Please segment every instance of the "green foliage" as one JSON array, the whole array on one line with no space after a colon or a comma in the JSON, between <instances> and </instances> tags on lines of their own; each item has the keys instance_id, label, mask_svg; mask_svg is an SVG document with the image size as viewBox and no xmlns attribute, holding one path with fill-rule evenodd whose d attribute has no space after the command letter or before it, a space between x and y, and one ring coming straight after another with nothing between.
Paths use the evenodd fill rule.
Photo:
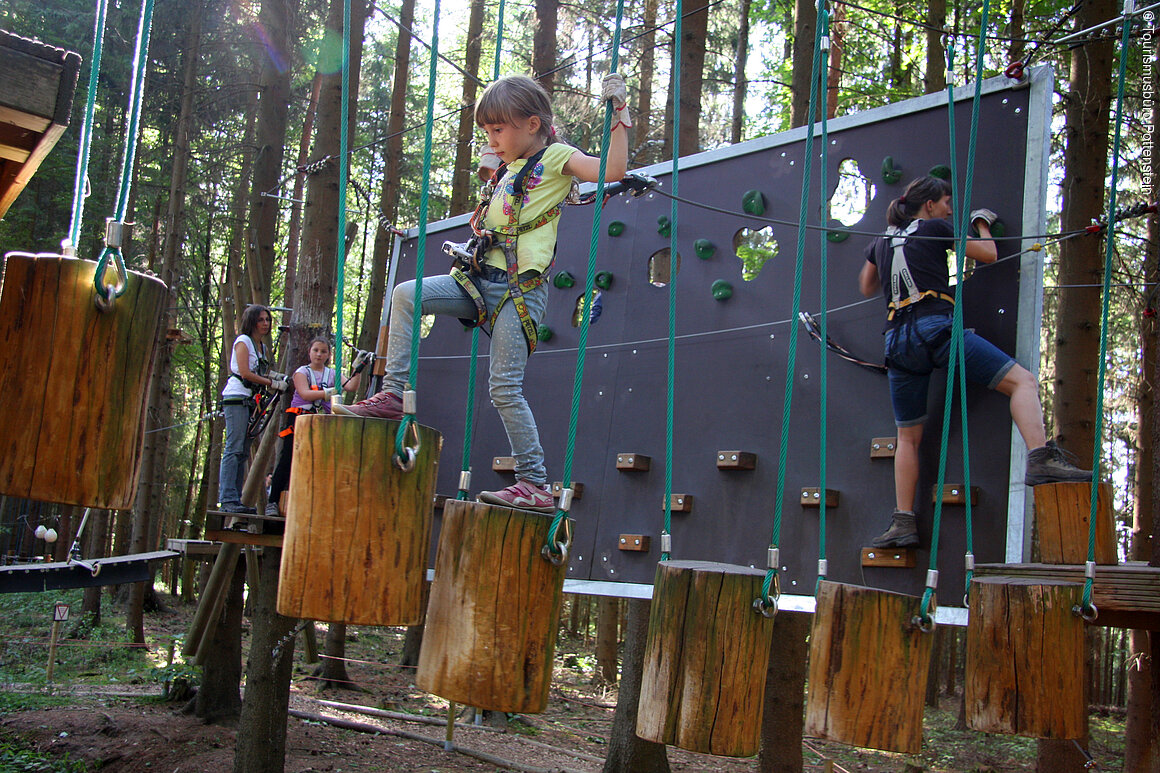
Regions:
<instances>
[{"instance_id":1,"label":"green foliage","mask_svg":"<svg viewBox=\"0 0 1160 773\"><path fill-rule=\"evenodd\" d=\"M22 746L17 740L0 740L0 769L8 773L85 773L88 769L83 761L73 760L67 754L62 757L50 756Z\"/></svg>"}]
</instances>

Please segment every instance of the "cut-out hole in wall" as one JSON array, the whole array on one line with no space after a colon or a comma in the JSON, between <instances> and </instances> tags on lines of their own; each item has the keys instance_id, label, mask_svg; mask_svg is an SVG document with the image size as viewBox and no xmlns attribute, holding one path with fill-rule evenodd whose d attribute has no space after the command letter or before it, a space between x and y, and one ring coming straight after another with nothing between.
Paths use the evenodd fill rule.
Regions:
<instances>
[{"instance_id":1,"label":"cut-out hole in wall","mask_svg":"<svg viewBox=\"0 0 1160 773\"><path fill-rule=\"evenodd\" d=\"M837 220L844 226L853 226L862 220L876 193L876 188L870 179L862 173L854 159L848 157L840 163L838 169L838 183L828 205L829 216Z\"/></svg>"},{"instance_id":2,"label":"cut-out hole in wall","mask_svg":"<svg viewBox=\"0 0 1160 773\"><path fill-rule=\"evenodd\" d=\"M657 287L664 287L669 284L673 275L670 248L664 248L652 254L648 261L648 274L650 284ZM678 251L675 263L677 276L679 275L681 264L681 256Z\"/></svg>"},{"instance_id":3,"label":"cut-out hole in wall","mask_svg":"<svg viewBox=\"0 0 1160 773\"><path fill-rule=\"evenodd\" d=\"M603 310L602 291L594 288L590 296L593 306L589 323L591 325L597 322ZM585 310L585 294L581 293L576 300L573 313L571 319L572 326L578 328L582 323Z\"/></svg>"},{"instance_id":4,"label":"cut-out hole in wall","mask_svg":"<svg viewBox=\"0 0 1160 773\"><path fill-rule=\"evenodd\" d=\"M436 321L436 315L432 314L422 315L420 321L420 338L424 339L428 337L432 331Z\"/></svg>"},{"instance_id":5,"label":"cut-out hole in wall","mask_svg":"<svg viewBox=\"0 0 1160 773\"><path fill-rule=\"evenodd\" d=\"M741 277L746 281L751 281L757 277L766 262L774 258L777 254L779 248L771 227L767 226L759 230L744 228L737 231L733 238L734 253L742 262Z\"/></svg>"}]
</instances>

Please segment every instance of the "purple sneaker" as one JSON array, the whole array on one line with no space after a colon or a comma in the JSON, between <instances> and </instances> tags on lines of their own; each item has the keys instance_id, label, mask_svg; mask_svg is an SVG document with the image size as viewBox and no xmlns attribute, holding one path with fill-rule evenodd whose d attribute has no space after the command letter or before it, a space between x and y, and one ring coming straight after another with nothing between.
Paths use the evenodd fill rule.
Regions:
<instances>
[{"instance_id":1,"label":"purple sneaker","mask_svg":"<svg viewBox=\"0 0 1160 773\"><path fill-rule=\"evenodd\" d=\"M333 406L334 414L342 415L399 420L404 416L401 396L384 390L367 399L350 406L338 404Z\"/></svg>"},{"instance_id":2,"label":"purple sneaker","mask_svg":"<svg viewBox=\"0 0 1160 773\"><path fill-rule=\"evenodd\" d=\"M525 480L519 480L514 484L498 491L484 491L478 495L477 500L485 503L549 514L555 512L556 504L550 490Z\"/></svg>"}]
</instances>

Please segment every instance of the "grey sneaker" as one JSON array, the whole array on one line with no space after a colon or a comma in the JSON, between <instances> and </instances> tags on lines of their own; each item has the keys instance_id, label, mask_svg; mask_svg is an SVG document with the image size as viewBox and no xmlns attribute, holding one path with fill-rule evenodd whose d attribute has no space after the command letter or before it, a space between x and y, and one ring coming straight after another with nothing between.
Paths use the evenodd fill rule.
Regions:
<instances>
[{"instance_id":1,"label":"grey sneaker","mask_svg":"<svg viewBox=\"0 0 1160 773\"><path fill-rule=\"evenodd\" d=\"M1092 471L1080 469L1075 463L1075 457L1058 446L1054 440L1048 440L1045 446L1028 451L1025 479L1025 485L1032 486L1061 482L1092 482Z\"/></svg>"},{"instance_id":2,"label":"grey sneaker","mask_svg":"<svg viewBox=\"0 0 1160 773\"><path fill-rule=\"evenodd\" d=\"M918 546L919 538L916 525L916 517L914 513L895 509L893 513L890 527L883 533L871 541L871 545L878 548Z\"/></svg>"},{"instance_id":3,"label":"grey sneaker","mask_svg":"<svg viewBox=\"0 0 1160 773\"><path fill-rule=\"evenodd\" d=\"M265 508L265 515L273 517L280 516L281 514L277 502L268 502Z\"/></svg>"},{"instance_id":4,"label":"grey sneaker","mask_svg":"<svg viewBox=\"0 0 1160 773\"><path fill-rule=\"evenodd\" d=\"M367 399L350 406L335 404L333 410L335 414L342 415L401 420L404 414L402 400L400 396L391 392L383 391Z\"/></svg>"}]
</instances>

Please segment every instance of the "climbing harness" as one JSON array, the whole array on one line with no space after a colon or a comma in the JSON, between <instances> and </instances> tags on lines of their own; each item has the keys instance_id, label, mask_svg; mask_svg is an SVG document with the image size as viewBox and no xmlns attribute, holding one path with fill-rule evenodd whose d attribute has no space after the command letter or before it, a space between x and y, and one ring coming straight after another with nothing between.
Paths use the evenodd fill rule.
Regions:
<instances>
[{"instance_id":1,"label":"climbing harness","mask_svg":"<svg viewBox=\"0 0 1160 773\"><path fill-rule=\"evenodd\" d=\"M923 219L915 219L904 229L894 226L887 230L888 247L892 252L890 271L890 285L891 299L888 304L888 321L892 321L897 312L926 298L936 298L955 304L954 296L933 290L919 291L905 257L905 245L910 237L922 223Z\"/></svg>"}]
</instances>

